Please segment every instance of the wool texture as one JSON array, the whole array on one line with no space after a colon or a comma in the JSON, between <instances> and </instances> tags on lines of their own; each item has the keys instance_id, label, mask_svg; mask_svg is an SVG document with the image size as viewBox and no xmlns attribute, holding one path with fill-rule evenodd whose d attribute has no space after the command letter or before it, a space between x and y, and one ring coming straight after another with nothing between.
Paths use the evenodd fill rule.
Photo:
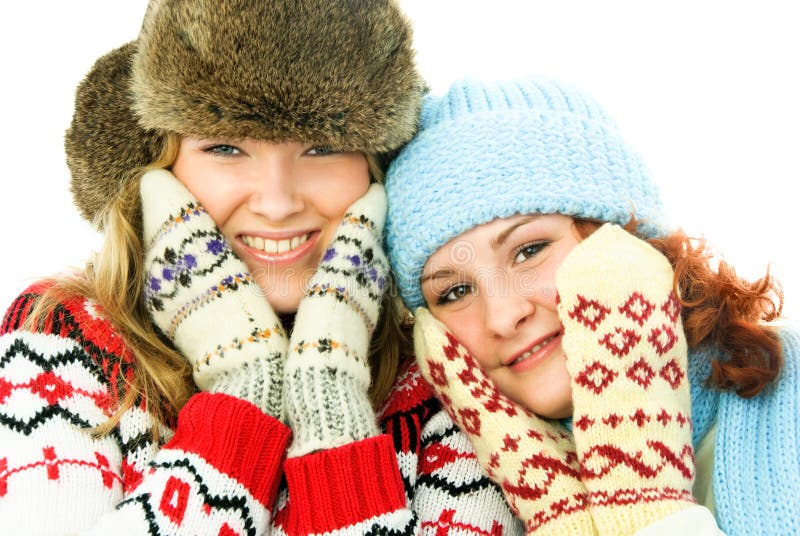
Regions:
<instances>
[{"instance_id":1,"label":"wool texture","mask_svg":"<svg viewBox=\"0 0 800 536\"><path fill-rule=\"evenodd\" d=\"M192 364L195 382L202 389L214 392L224 392L250 401L267 413L280 420L284 419L282 385L288 342L280 321L245 265L234 253L212 219L196 199L168 170L152 170L142 177L140 187L142 201L145 245L145 304L153 322Z\"/></svg>"},{"instance_id":2,"label":"wool texture","mask_svg":"<svg viewBox=\"0 0 800 536\"><path fill-rule=\"evenodd\" d=\"M382 238L386 206L385 193L382 185L373 183L365 195L348 208L308 286L306 294L299 305L290 342L286 369L285 390L289 421L295 435L290 455L299 456L319 449L330 448L377 435L378 431L368 394L370 382L369 359L370 340L379 316L381 301L388 284L389 266L382 248Z\"/></svg>"},{"instance_id":3,"label":"wool texture","mask_svg":"<svg viewBox=\"0 0 800 536\"><path fill-rule=\"evenodd\" d=\"M162 441L153 441L152 418L142 400L126 411L112 433L100 439L90 436L88 429L104 422L113 411L125 382L133 373L134 359L121 337L104 318L101 306L79 296L61 303L36 332L20 329L44 286L36 284L20 296L8 310L0 327L0 528L10 534L226 535L265 534L291 535L322 534L453 534L477 536L520 535L524 528L513 517L500 491L482 472L468 440L444 413L414 365L404 369L379 416L382 435L284 462L291 434L289 428L246 401L223 394L198 393L181 409L176 422L162 425Z\"/></svg>"},{"instance_id":4,"label":"wool texture","mask_svg":"<svg viewBox=\"0 0 800 536\"><path fill-rule=\"evenodd\" d=\"M443 244L475 226L515 214L553 213L625 224L634 214L641 222L640 231L651 236L662 234L667 226L657 186L634 149L624 141L616 125L592 97L567 84L538 76L512 81L489 82L466 80L455 82L444 96L429 96L424 101L419 133L403 149L387 170L386 187L389 209L387 217L386 247L401 295L410 311L425 304L418 284L425 261Z\"/></svg>"},{"instance_id":5,"label":"wool texture","mask_svg":"<svg viewBox=\"0 0 800 536\"><path fill-rule=\"evenodd\" d=\"M632 534L656 521L694 505L691 489L694 476L694 460L691 439L691 409L687 367L687 347L680 316L680 302L673 290L673 270L666 258L651 246L616 225L606 224L576 246L564 260L556 275L556 285L559 297L558 312L564 328L562 343L570 375L573 406L573 432L581 470L581 479L587 488L592 514L600 534L615 535Z\"/></svg>"},{"instance_id":6,"label":"wool texture","mask_svg":"<svg viewBox=\"0 0 800 536\"><path fill-rule=\"evenodd\" d=\"M500 393L467 350L424 307L415 310L415 327L414 336L417 359L422 375L431 385L451 417L467 435L474 445L479 461L489 476L500 485L514 513L525 521L527 533L541 535L595 535L596 531L588 507L587 490L580 480L580 471L571 435L560 423L547 421L529 412Z\"/></svg>"}]
</instances>

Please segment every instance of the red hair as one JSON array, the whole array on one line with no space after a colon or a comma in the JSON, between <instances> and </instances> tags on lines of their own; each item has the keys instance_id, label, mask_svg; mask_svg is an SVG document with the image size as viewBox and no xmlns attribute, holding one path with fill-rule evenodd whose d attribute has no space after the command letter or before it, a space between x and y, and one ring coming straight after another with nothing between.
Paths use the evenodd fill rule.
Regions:
<instances>
[{"instance_id":1,"label":"red hair","mask_svg":"<svg viewBox=\"0 0 800 536\"><path fill-rule=\"evenodd\" d=\"M683 326L690 349L707 342L720 350L720 354L711 359L711 373L708 379L710 384L724 390L732 390L745 399L755 396L778 376L783 362L781 343L774 329L764 324L779 318L783 304L783 293L777 281L767 272L763 278L749 282L737 276L733 267L723 260L715 261L704 240L691 238L680 230L663 237L644 239L668 258L674 269L674 282L676 293L681 296ZM574 218L576 228L581 237L585 238L604 223L597 220ZM624 227L634 235L638 224L633 217Z\"/></svg>"}]
</instances>

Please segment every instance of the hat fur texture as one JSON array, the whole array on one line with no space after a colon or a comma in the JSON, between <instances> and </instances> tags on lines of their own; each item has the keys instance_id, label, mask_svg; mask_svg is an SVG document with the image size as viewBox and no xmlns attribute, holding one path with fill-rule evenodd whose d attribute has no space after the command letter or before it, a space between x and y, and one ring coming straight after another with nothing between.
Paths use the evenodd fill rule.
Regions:
<instances>
[{"instance_id":1,"label":"hat fur texture","mask_svg":"<svg viewBox=\"0 0 800 536\"><path fill-rule=\"evenodd\" d=\"M139 39L101 58L78 89L75 114L65 141L75 200L83 216L90 220L111 200L125 174L151 161L160 136L168 132L181 135L237 139L250 138L276 142L300 141L342 150L358 150L381 157L398 149L414 135L425 85L415 67L411 27L394 0L150 0Z\"/></svg>"}]
</instances>

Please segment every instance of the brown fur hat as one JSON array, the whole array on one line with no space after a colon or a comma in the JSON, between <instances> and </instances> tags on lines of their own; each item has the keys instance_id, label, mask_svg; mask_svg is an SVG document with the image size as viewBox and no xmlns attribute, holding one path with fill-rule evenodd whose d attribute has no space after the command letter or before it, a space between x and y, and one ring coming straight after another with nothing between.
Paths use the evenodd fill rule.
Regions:
<instances>
[{"instance_id":1,"label":"brown fur hat","mask_svg":"<svg viewBox=\"0 0 800 536\"><path fill-rule=\"evenodd\" d=\"M84 217L92 220L116 193L123 177L151 161L165 131L186 135L236 139L253 138L274 141L301 141L346 150L358 150L381 157L395 151L414 135L425 86L415 67L410 25L394 0L151 0L138 39L100 58L77 90L75 114L65 142L75 201Z\"/></svg>"}]
</instances>

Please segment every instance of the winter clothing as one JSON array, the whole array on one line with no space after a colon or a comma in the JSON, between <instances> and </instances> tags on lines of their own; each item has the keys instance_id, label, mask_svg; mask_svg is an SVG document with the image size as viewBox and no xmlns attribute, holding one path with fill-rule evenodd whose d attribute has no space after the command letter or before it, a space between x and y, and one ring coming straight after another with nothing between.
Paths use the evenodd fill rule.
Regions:
<instances>
[{"instance_id":1,"label":"winter clothing","mask_svg":"<svg viewBox=\"0 0 800 536\"><path fill-rule=\"evenodd\" d=\"M381 302L388 284L389 266L382 248L382 238L386 207L385 193L382 184L373 184L365 195L349 207L311 280L296 314L286 367L285 390L290 425L295 435L289 455L293 457L320 449L331 448L376 435L378 431L368 392L370 384L369 355L370 341L379 318Z\"/></svg>"},{"instance_id":2,"label":"winter clothing","mask_svg":"<svg viewBox=\"0 0 800 536\"><path fill-rule=\"evenodd\" d=\"M227 0L223 2L200 2L196 0L151 1L138 38L101 58L77 89L75 113L65 143L75 202L84 217L92 221L116 194L121 181L134 170L152 161L163 133L236 139L253 138L271 141L301 141L343 150L357 150L381 156L392 153L414 135L424 86L414 64L410 26L394 0L366 0L358 2L319 2L315 0Z\"/></svg>"},{"instance_id":3,"label":"winter clothing","mask_svg":"<svg viewBox=\"0 0 800 536\"><path fill-rule=\"evenodd\" d=\"M714 457L711 478L715 514L720 528L729 536L747 535L800 534L800 455L800 334L796 326L780 326L777 332L782 345L784 363L777 381L753 398L745 399L729 391L722 392L708 388L705 382L709 375L711 358L719 358L721 352L711 344L689 351L689 374L692 404L692 438L695 449L714 428Z\"/></svg>"},{"instance_id":4,"label":"winter clothing","mask_svg":"<svg viewBox=\"0 0 800 536\"><path fill-rule=\"evenodd\" d=\"M452 238L477 225L519 213L556 213L623 224L633 215L641 221L639 230L648 236L664 235L669 227L663 215L657 189L641 163L593 101L570 87L548 80L534 78L502 83L459 82L443 97L428 97L424 105L421 132L397 157L387 175L387 251L403 297L410 308L424 303L418 279L429 256ZM778 379L757 396L747 400L731 392L720 392L707 386L711 357L725 359L718 348L708 345L688 351L688 366L693 448L713 433L714 451L712 483L716 521L728 536L762 534L800 534L800 456L800 335L795 328L776 328L783 346L784 365ZM585 457L596 439L583 433L601 422L612 430L602 431L611 439L631 426L605 412L610 411L578 396L573 427L578 455ZM657 382L675 382L683 390L685 383L677 381L685 367L657 367L647 358L642 366L623 381L644 384L653 373L648 389L653 389ZM674 398L668 426L676 427L674 469L689 459L679 446L685 443L687 409L683 411L683 392ZM643 529L640 534L656 534L679 518L694 527L704 509L692 506ZM685 474L669 469L669 480L657 484L674 488L677 502L688 499ZM582 372L565 341L574 393ZM583 374L587 385L603 385L600 366L593 375ZM597 284L605 283L601 271L611 260L590 267ZM562 308L574 303L574 295L559 287ZM672 340L664 330L652 340L662 345ZM619 377L623 375L602 356L595 358ZM604 485L588 491L590 495L611 490ZM641 439L647 439L654 424L651 418ZM621 517L609 515L607 528ZM652 313L670 316L669 307ZM636 390L631 385L624 397L634 396ZM628 401L618 403L620 410L628 407ZM666 300L647 300L659 306ZM635 413L629 419L646 418Z\"/></svg>"},{"instance_id":5,"label":"winter clothing","mask_svg":"<svg viewBox=\"0 0 800 536\"><path fill-rule=\"evenodd\" d=\"M643 222L642 231L657 235L666 222L657 187L634 150L624 142L614 123L591 97L567 85L540 77L507 82L462 81L455 83L445 95L425 98L419 132L391 164L386 180L387 195L390 200L387 217L386 244L401 295L411 311L424 304L418 283L424 263L438 248L457 235L480 224L519 213L555 213L625 224L633 214Z\"/></svg>"},{"instance_id":6,"label":"winter clothing","mask_svg":"<svg viewBox=\"0 0 800 536\"><path fill-rule=\"evenodd\" d=\"M0 528L15 534L245 534L360 534L393 531L404 534L444 531L478 535L522 534L521 524L512 516L501 494L482 473L469 443L441 410L414 366L402 374L379 416L382 435L282 462L291 434L289 429L248 402L224 394L198 393L181 410L177 422L164 429L166 443L154 442L150 432L152 421L142 401L124 413L118 426L106 437L93 439L86 429L103 423L115 409L125 379L133 373L132 356L97 304L82 298L70 299L58 306L38 333L19 330L42 286L33 287L20 296L8 310L0 330Z\"/></svg>"},{"instance_id":7,"label":"winter clothing","mask_svg":"<svg viewBox=\"0 0 800 536\"><path fill-rule=\"evenodd\" d=\"M479 461L489 476L499 483L515 514L525 521L527 532L539 535L595 535L596 531L590 512L586 487L580 480L580 469L571 435L560 423L543 419L529 412L499 392L468 351L426 308L420 307L415 312L414 340L419 368L424 378L429 382L450 416L469 437L475 448Z\"/></svg>"},{"instance_id":8,"label":"winter clothing","mask_svg":"<svg viewBox=\"0 0 800 536\"><path fill-rule=\"evenodd\" d=\"M694 462L691 442L689 385L687 378L687 346L680 315L680 304L673 291L673 270L667 259L653 247L614 224L606 224L577 245L566 257L557 271L558 315L564 328L561 344L571 382L572 404L572 431L581 468L581 478L587 489L593 518L599 534L619 536L630 534L674 513L693 506L695 501L691 493L694 474Z\"/></svg>"},{"instance_id":9,"label":"winter clothing","mask_svg":"<svg viewBox=\"0 0 800 536\"><path fill-rule=\"evenodd\" d=\"M197 200L168 170L152 170L143 175L140 185L143 213L146 275L145 302L152 321L192 365L194 381L199 388L213 392L224 392L252 402L266 413L284 421L282 379L288 341L280 321L256 285L247 267L233 252L211 218Z\"/></svg>"}]
</instances>

